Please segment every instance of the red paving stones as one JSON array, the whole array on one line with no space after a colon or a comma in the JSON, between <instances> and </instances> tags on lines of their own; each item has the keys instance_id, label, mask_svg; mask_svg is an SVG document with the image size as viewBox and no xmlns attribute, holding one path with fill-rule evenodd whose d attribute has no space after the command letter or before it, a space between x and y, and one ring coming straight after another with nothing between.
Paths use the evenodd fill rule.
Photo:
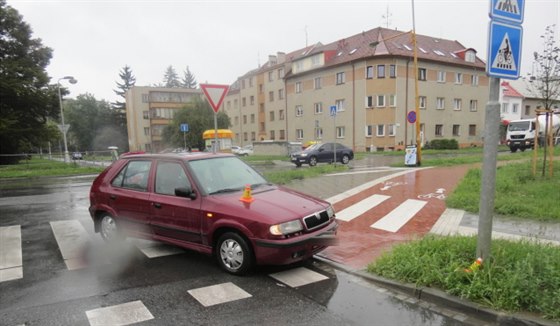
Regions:
<instances>
[{"instance_id":1,"label":"red paving stones","mask_svg":"<svg viewBox=\"0 0 560 326\"><path fill-rule=\"evenodd\" d=\"M444 200L436 198L441 193L446 195L452 192L471 166L454 166L450 167L434 168L417 170L394 178L386 182L379 184L339 202L334 205L335 211L339 212L346 208L363 200L374 194L390 196L390 198L363 214L348 222L340 221L340 226L338 231L339 245L328 248L319 254L320 256L355 269L363 269L372 261L394 245L411 239L423 237L432 227L446 208ZM369 227L408 199L423 200L428 203L396 232L374 229Z\"/></svg>"}]
</instances>

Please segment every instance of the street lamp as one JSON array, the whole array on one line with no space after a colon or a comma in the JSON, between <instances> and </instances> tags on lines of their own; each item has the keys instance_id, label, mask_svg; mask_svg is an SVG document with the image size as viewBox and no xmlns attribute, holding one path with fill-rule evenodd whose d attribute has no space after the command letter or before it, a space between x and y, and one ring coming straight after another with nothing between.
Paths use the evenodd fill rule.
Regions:
<instances>
[{"instance_id":1,"label":"street lamp","mask_svg":"<svg viewBox=\"0 0 560 326\"><path fill-rule=\"evenodd\" d=\"M60 81L65 79L69 81L68 82L72 84L76 84L77 80L72 76L66 76L61 78L57 81L59 100L61 119L61 130L63 134L64 148L65 152L64 153L64 159L65 163L70 161L67 143L66 131L67 132L64 120L63 108L62 103L62 97L60 87L61 87L60 82Z\"/></svg>"}]
</instances>

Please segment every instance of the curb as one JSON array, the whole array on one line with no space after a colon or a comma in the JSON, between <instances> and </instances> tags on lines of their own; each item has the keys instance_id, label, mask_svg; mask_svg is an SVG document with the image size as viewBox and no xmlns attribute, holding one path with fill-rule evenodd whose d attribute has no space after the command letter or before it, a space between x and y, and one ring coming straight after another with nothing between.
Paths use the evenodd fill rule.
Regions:
<instances>
[{"instance_id":1,"label":"curb","mask_svg":"<svg viewBox=\"0 0 560 326\"><path fill-rule=\"evenodd\" d=\"M368 273L363 270L352 269L347 266L316 255L313 258L334 268L361 278L365 279L385 288L388 288L421 300L458 311L481 320L499 325L542 326L558 326L560 324L534 316L530 316L522 313L509 313L497 311L449 294L439 289L426 287L418 287L414 284L406 283L402 283L376 275Z\"/></svg>"}]
</instances>

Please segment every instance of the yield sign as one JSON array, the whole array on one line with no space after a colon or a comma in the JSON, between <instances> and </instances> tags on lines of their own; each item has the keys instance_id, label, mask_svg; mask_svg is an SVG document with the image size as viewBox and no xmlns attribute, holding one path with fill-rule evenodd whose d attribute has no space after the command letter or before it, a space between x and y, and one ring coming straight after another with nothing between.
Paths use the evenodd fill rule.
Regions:
<instances>
[{"instance_id":1,"label":"yield sign","mask_svg":"<svg viewBox=\"0 0 560 326\"><path fill-rule=\"evenodd\" d=\"M217 113L228 91L229 87L228 85L204 84L200 84L201 87L208 101L212 107L215 113Z\"/></svg>"}]
</instances>

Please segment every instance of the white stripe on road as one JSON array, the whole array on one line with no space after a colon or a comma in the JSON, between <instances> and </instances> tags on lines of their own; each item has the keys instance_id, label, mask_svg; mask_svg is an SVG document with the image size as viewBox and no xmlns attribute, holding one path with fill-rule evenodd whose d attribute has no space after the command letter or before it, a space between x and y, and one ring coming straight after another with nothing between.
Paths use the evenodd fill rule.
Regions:
<instances>
[{"instance_id":1,"label":"white stripe on road","mask_svg":"<svg viewBox=\"0 0 560 326\"><path fill-rule=\"evenodd\" d=\"M69 270L73 270L83 268L87 266L84 260L84 255L86 251L88 243L90 239L88 234L80 222L76 220L70 220L68 221L56 221L50 222L54 235L66 265Z\"/></svg>"},{"instance_id":2,"label":"white stripe on road","mask_svg":"<svg viewBox=\"0 0 560 326\"><path fill-rule=\"evenodd\" d=\"M224 283L190 290L186 291L192 296L200 303L205 307L211 306L238 300L252 297L252 295L248 293L231 282Z\"/></svg>"},{"instance_id":3,"label":"white stripe on road","mask_svg":"<svg viewBox=\"0 0 560 326\"><path fill-rule=\"evenodd\" d=\"M359 202L344 209L336 214L337 220L350 221L355 218L359 216L390 198L389 196L375 194Z\"/></svg>"},{"instance_id":4,"label":"white stripe on road","mask_svg":"<svg viewBox=\"0 0 560 326\"><path fill-rule=\"evenodd\" d=\"M273 278L293 288L301 287L302 286L313 283L328 279L328 277L322 274L313 271L304 267L300 267L298 268L292 269L268 275Z\"/></svg>"},{"instance_id":5,"label":"white stripe on road","mask_svg":"<svg viewBox=\"0 0 560 326\"><path fill-rule=\"evenodd\" d=\"M8 281L23 278L22 261L21 229L19 224L14 226L0 227L0 282Z\"/></svg>"},{"instance_id":6,"label":"white stripe on road","mask_svg":"<svg viewBox=\"0 0 560 326\"><path fill-rule=\"evenodd\" d=\"M136 246L146 257L150 258L154 258L184 253L185 252L182 248L174 246L148 240L138 239L134 239L133 241Z\"/></svg>"},{"instance_id":7,"label":"white stripe on road","mask_svg":"<svg viewBox=\"0 0 560 326\"><path fill-rule=\"evenodd\" d=\"M148 320L154 319L153 315L149 311L140 300L126 303L113 306L95 309L86 311L87 318L91 326L122 325L128 325Z\"/></svg>"},{"instance_id":8,"label":"white stripe on road","mask_svg":"<svg viewBox=\"0 0 560 326\"><path fill-rule=\"evenodd\" d=\"M408 199L392 211L378 221L371 225L372 228L383 230L391 232L396 232L403 226L418 212L428 203L425 201L421 201L412 199Z\"/></svg>"}]
</instances>

